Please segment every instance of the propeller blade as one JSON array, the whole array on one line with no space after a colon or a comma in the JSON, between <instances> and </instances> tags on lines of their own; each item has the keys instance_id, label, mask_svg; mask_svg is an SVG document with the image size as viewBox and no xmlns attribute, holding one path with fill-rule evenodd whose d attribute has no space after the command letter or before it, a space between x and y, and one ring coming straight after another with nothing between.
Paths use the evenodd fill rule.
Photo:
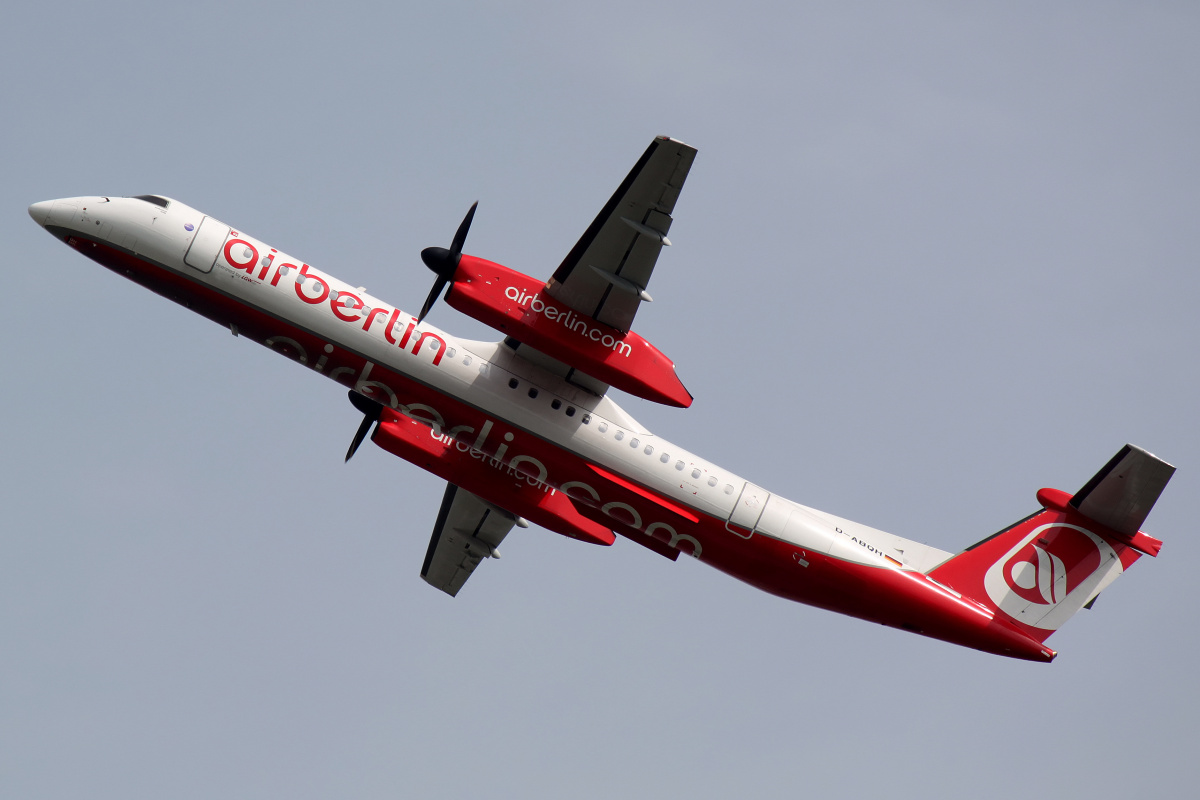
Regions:
<instances>
[{"instance_id":1,"label":"propeller blade","mask_svg":"<svg viewBox=\"0 0 1200 800\"><path fill-rule=\"evenodd\" d=\"M477 200L470 208L454 235L450 249L439 247L429 247L422 250L421 257L426 266L439 277L417 317L417 322L421 323L447 284L454 279L461 257L462 250L478 204Z\"/></svg>"},{"instance_id":2,"label":"propeller blade","mask_svg":"<svg viewBox=\"0 0 1200 800\"><path fill-rule=\"evenodd\" d=\"M417 323L420 324L435 302L448 281L439 277L435 283L423 306L417 317Z\"/></svg>"},{"instance_id":3,"label":"propeller blade","mask_svg":"<svg viewBox=\"0 0 1200 800\"><path fill-rule=\"evenodd\" d=\"M372 425L378 421L384 408L382 404L355 391L350 389L348 396L351 402L364 416L345 456L345 463L350 460L366 437Z\"/></svg>"},{"instance_id":4,"label":"propeller blade","mask_svg":"<svg viewBox=\"0 0 1200 800\"><path fill-rule=\"evenodd\" d=\"M344 462L348 462L353 456L367 435L371 427L375 421L368 416L364 416L345 456Z\"/></svg>"},{"instance_id":5,"label":"propeller blade","mask_svg":"<svg viewBox=\"0 0 1200 800\"><path fill-rule=\"evenodd\" d=\"M450 251L456 257L461 254L467 234L471 225L478 204L477 200L470 208L456 232L452 242Z\"/></svg>"}]
</instances>

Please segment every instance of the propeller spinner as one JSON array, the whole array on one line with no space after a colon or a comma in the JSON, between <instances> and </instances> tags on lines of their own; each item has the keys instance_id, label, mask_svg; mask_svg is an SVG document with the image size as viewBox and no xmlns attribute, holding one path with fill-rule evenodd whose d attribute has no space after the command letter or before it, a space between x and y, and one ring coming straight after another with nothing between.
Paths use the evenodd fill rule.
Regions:
<instances>
[{"instance_id":1,"label":"propeller spinner","mask_svg":"<svg viewBox=\"0 0 1200 800\"><path fill-rule=\"evenodd\" d=\"M475 201L470 208L455 234L449 250L439 247L425 248L421 253L421 257L426 266L437 275L437 279L417 318L418 324L423 320L446 285L453 280L461 257L462 249L479 201Z\"/></svg>"}]
</instances>

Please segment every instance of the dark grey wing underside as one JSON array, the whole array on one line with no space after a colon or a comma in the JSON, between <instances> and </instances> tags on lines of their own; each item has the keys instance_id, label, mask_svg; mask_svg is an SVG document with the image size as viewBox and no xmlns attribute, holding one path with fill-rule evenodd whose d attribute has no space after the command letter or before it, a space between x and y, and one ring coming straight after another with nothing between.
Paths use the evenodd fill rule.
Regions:
<instances>
[{"instance_id":1,"label":"dark grey wing underside","mask_svg":"<svg viewBox=\"0 0 1200 800\"><path fill-rule=\"evenodd\" d=\"M431 585L454 597L484 558L500 558L496 548L518 520L514 515L453 484L448 483L420 575Z\"/></svg>"},{"instance_id":2,"label":"dark grey wing underside","mask_svg":"<svg viewBox=\"0 0 1200 800\"><path fill-rule=\"evenodd\" d=\"M676 140L660 137L654 140L598 215L555 272L548 284L548 294L574 310L622 331L628 331L641 302L649 299L646 289L662 246L670 244L667 238L674 207L696 153L696 149Z\"/></svg>"}]
</instances>

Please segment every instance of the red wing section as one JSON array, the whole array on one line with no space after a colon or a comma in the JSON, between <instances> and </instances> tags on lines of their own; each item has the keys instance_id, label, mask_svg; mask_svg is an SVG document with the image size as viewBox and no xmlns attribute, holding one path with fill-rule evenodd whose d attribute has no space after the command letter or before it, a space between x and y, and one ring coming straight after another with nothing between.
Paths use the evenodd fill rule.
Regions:
<instances>
[{"instance_id":1,"label":"red wing section","mask_svg":"<svg viewBox=\"0 0 1200 800\"><path fill-rule=\"evenodd\" d=\"M467 445L452 438L432 436L429 426L385 407L371 439L383 449L409 461L458 486L462 486L489 503L562 535L594 544L610 545L616 540L612 530L580 515L566 495L551 490L534 479L527 480L520 467L513 467L473 450Z\"/></svg>"}]
</instances>

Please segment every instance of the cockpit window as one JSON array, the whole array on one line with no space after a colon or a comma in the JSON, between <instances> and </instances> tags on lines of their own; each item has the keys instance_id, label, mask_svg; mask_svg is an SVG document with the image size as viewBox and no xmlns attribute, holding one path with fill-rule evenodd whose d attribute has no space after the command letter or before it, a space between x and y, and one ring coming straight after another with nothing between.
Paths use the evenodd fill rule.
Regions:
<instances>
[{"instance_id":1,"label":"cockpit window","mask_svg":"<svg viewBox=\"0 0 1200 800\"><path fill-rule=\"evenodd\" d=\"M132 199L138 199L147 202L165 209L167 208L169 202L167 199L160 196L152 195L138 195Z\"/></svg>"}]
</instances>

